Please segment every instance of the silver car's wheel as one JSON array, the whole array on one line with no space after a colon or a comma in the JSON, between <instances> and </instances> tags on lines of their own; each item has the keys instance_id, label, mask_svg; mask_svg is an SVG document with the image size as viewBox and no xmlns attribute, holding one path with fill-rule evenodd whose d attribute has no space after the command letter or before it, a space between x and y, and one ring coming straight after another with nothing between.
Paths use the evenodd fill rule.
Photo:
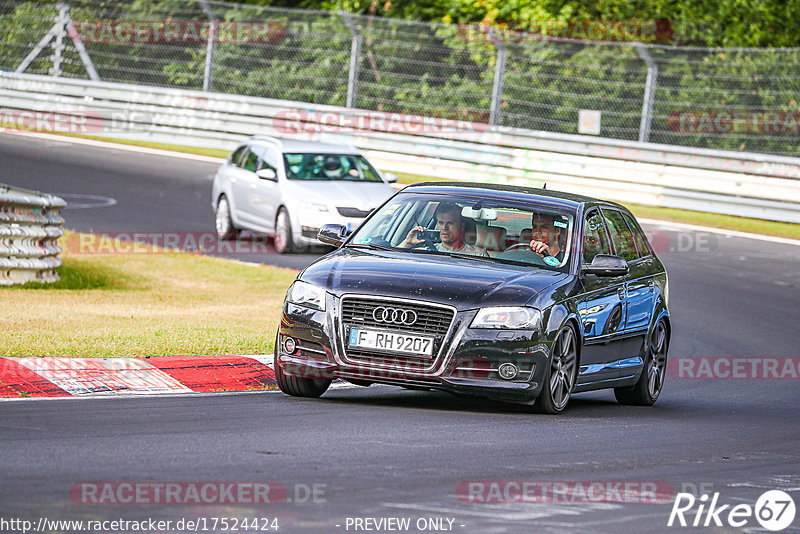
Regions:
<instances>
[{"instance_id":1,"label":"silver car's wheel","mask_svg":"<svg viewBox=\"0 0 800 534\"><path fill-rule=\"evenodd\" d=\"M292 252L294 245L289 215L285 208L280 208L276 220L274 244L277 252L283 254Z\"/></svg>"},{"instance_id":2,"label":"silver car's wheel","mask_svg":"<svg viewBox=\"0 0 800 534\"><path fill-rule=\"evenodd\" d=\"M546 376L545 383L539 397L534 405L534 409L539 412L552 414L562 412L568 404L577 374L577 352L576 337L572 326L568 323L558 334L553 344L549 371Z\"/></svg>"},{"instance_id":3,"label":"silver car's wheel","mask_svg":"<svg viewBox=\"0 0 800 534\"><path fill-rule=\"evenodd\" d=\"M615 396L619 403L630 405L651 406L658 398L663 388L666 372L668 347L669 343L668 329L664 319L660 319L655 325L648 341L643 370L638 381L634 386L626 388L614 388Z\"/></svg>"},{"instance_id":4,"label":"silver car's wheel","mask_svg":"<svg viewBox=\"0 0 800 534\"><path fill-rule=\"evenodd\" d=\"M231 218L229 201L223 194L218 201L215 216L215 225L218 238L224 240L234 239L237 235L238 231L234 226Z\"/></svg>"}]
</instances>

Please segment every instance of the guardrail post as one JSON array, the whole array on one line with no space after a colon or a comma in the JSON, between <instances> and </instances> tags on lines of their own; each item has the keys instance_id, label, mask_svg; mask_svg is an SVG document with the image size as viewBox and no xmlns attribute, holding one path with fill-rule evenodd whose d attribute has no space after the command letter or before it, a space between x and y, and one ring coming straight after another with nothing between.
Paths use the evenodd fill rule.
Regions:
<instances>
[{"instance_id":1,"label":"guardrail post","mask_svg":"<svg viewBox=\"0 0 800 534\"><path fill-rule=\"evenodd\" d=\"M658 67L646 47L641 43L635 43L636 51L647 66L647 73L643 100L642 113L640 125L639 142L649 142L653 106L658 72Z\"/></svg>"},{"instance_id":2,"label":"guardrail post","mask_svg":"<svg viewBox=\"0 0 800 534\"><path fill-rule=\"evenodd\" d=\"M215 14L206 0L199 0L200 5L208 18L210 23L209 25L208 36L206 46L206 53L204 74L203 83L203 91L211 91L213 80L214 57L215 51L217 28L217 22Z\"/></svg>"},{"instance_id":3,"label":"guardrail post","mask_svg":"<svg viewBox=\"0 0 800 534\"><path fill-rule=\"evenodd\" d=\"M501 38L497 37L494 28L489 28L490 37L495 46L497 56L494 75L491 104L490 113L490 125L495 126L499 124L500 119L504 77L506 67L507 49L506 45Z\"/></svg>"},{"instance_id":4,"label":"guardrail post","mask_svg":"<svg viewBox=\"0 0 800 534\"><path fill-rule=\"evenodd\" d=\"M348 80L348 87L346 101L346 107L353 109L356 105L357 89L359 73L359 63L363 38L361 33L354 21L350 13L340 11L339 13L348 28L352 34L351 50Z\"/></svg>"}]
</instances>

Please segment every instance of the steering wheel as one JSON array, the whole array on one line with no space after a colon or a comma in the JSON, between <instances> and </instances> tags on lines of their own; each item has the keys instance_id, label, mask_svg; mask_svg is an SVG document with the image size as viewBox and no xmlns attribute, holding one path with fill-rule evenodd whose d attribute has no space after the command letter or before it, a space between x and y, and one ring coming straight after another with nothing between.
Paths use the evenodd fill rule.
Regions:
<instances>
[{"instance_id":1,"label":"steering wheel","mask_svg":"<svg viewBox=\"0 0 800 534\"><path fill-rule=\"evenodd\" d=\"M513 259L513 256L518 256L520 261L527 261L536 265L548 265L541 256L530 248L529 244L525 243L519 243L521 244L516 244L509 247L495 257L503 259Z\"/></svg>"},{"instance_id":2,"label":"steering wheel","mask_svg":"<svg viewBox=\"0 0 800 534\"><path fill-rule=\"evenodd\" d=\"M533 250L531 249L529 244L521 243L519 244L515 244L507 248L503 251L503 253L515 250L516 249L524 248L531 252L533 252Z\"/></svg>"}]
</instances>

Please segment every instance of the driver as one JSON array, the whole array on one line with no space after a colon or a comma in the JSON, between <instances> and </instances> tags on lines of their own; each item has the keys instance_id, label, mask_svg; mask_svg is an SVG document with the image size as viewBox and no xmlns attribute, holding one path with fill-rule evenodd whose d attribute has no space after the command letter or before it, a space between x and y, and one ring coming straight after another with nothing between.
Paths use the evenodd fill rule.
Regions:
<instances>
[{"instance_id":1,"label":"driver","mask_svg":"<svg viewBox=\"0 0 800 534\"><path fill-rule=\"evenodd\" d=\"M327 178L332 179L340 178L343 176L344 172L339 156L330 155L325 157L322 169L323 173Z\"/></svg>"},{"instance_id":2,"label":"driver","mask_svg":"<svg viewBox=\"0 0 800 534\"><path fill-rule=\"evenodd\" d=\"M437 251L476 255L485 257L489 256L486 250L467 243L465 235L465 220L461 213L461 207L454 203L443 202L439 204L434 214L436 221L436 228L440 233L441 243L433 243ZM404 248L410 248L426 242L418 238L417 232L427 230L421 226L415 226L397 247Z\"/></svg>"},{"instance_id":3,"label":"driver","mask_svg":"<svg viewBox=\"0 0 800 534\"><path fill-rule=\"evenodd\" d=\"M544 213L533 213L531 222L532 224L532 239L529 244L532 250L537 253L543 258L551 255L561 262L563 261L564 252L560 247L559 241L561 234L561 228L554 223L561 219L552 214Z\"/></svg>"}]
</instances>

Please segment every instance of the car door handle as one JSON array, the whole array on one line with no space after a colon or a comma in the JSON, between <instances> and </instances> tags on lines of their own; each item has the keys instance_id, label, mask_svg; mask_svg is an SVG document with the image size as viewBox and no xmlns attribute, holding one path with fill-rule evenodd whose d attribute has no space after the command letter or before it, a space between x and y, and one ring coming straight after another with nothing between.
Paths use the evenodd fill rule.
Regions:
<instances>
[{"instance_id":1,"label":"car door handle","mask_svg":"<svg viewBox=\"0 0 800 534\"><path fill-rule=\"evenodd\" d=\"M250 184L250 188L253 190L257 189L257 185L255 184Z\"/></svg>"}]
</instances>

